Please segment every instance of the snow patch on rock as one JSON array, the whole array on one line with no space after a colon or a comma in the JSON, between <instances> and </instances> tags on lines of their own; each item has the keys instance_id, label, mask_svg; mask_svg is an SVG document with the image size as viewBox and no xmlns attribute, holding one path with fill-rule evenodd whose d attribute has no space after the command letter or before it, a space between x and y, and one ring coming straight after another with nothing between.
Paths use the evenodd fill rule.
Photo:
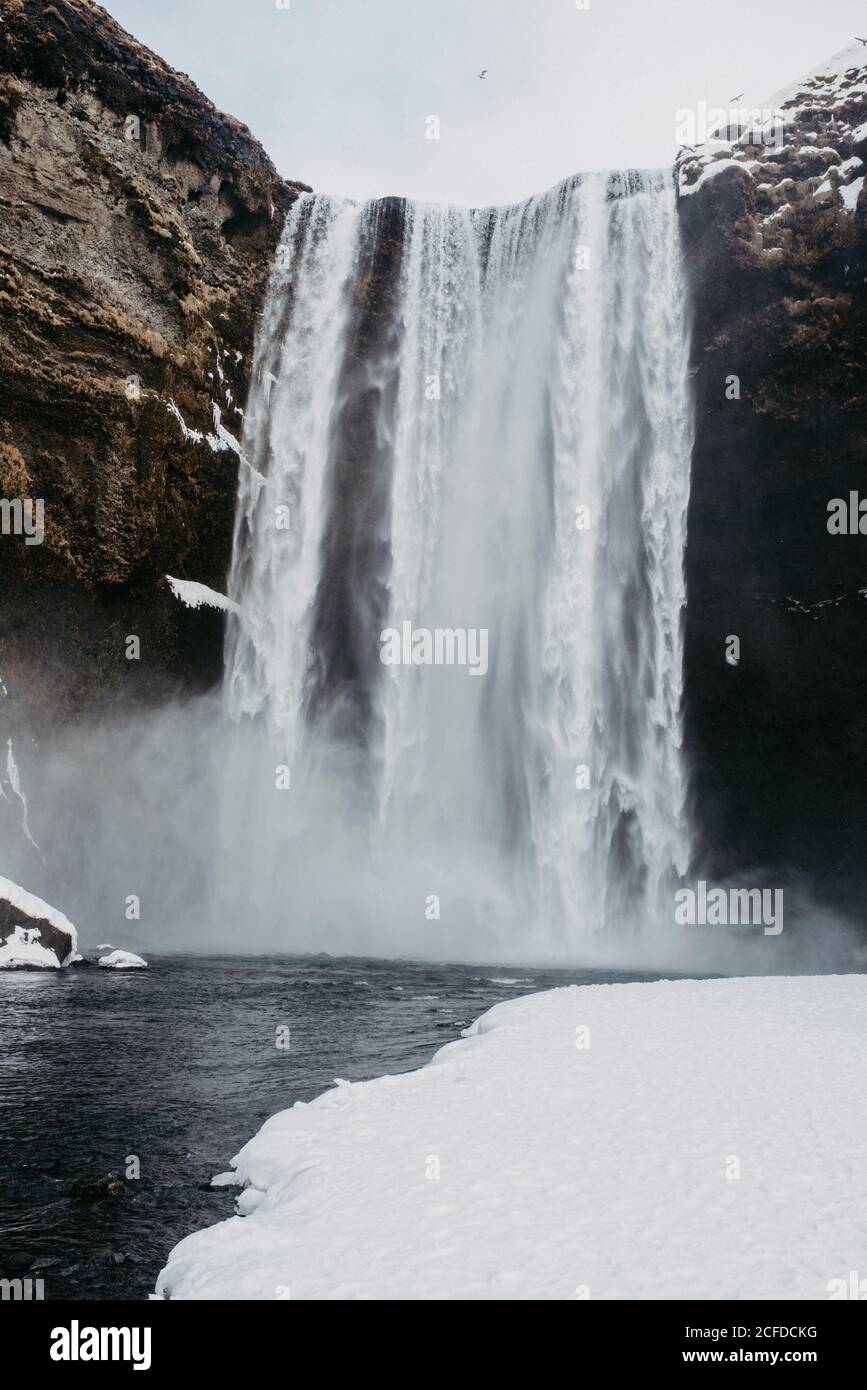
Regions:
<instances>
[{"instance_id":1,"label":"snow patch on rock","mask_svg":"<svg viewBox=\"0 0 867 1390\"><path fill-rule=\"evenodd\" d=\"M849 184L838 189L839 193L844 205L848 211L854 211L864 182L864 176L861 176Z\"/></svg>"},{"instance_id":2,"label":"snow patch on rock","mask_svg":"<svg viewBox=\"0 0 867 1390\"><path fill-rule=\"evenodd\" d=\"M692 183L687 183L681 178L679 185L679 191L682 196L691 195L698 191L703 185L726 169L736 167L749 174L742 161L732 158L722 158L705 166L696 181Z\"/></svg>"},{"instance_id":3,"label":"snow patch on rock","mask_svg":"<svg viewBox=\"0 0 867 1390\"><path fill-rule=\"evenodd\" d=\"M219 452L228 449L232 450L239 458L243 458L241 446L237 438L228 431L221 421L221 409L217 404L212 402L214 431L206 436L207 441L213 452Z\"/></svg>"},{"instance_id":4,"label":"snow patch on rock","mask_svg":"<svg viewBox=\"0 0 867 1390\"><path fill-rule=\"evenodd\" d=\"M172 414L179 424L185 442L201 443L205 437L202 432L188 427L181 413L173 399L165 402L167 410Z\"/></svg>"},{"instance_id":5,"label":"snow patch on rock","mask_svg":"<svg viewBox=\"0 0 867 1390\"><path fill-rule=\"evenodd\" d=\"M233 600L213 589L198 582L179 579L166 574L167 580L175 596L189 608L196 609L205 606L226 611L240 612L239 607Z\"/></svg>"}]
</instances>

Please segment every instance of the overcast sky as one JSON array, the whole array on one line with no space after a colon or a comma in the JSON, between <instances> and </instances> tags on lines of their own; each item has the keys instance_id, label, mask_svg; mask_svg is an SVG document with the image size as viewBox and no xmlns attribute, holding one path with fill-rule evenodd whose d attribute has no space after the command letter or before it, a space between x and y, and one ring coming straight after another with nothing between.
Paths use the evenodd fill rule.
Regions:
<instances>
[{"instance_id":1,"label":"overcast sky","mask_svg":"<svg viewBox=\"0 0 867 1390\"><path fill-rule=\"evenodd\" d=\"M867 31L865 0L591 0L584 11L572 0L289 0L206 0L107 0L106 8L121 24L175 67L189 74L216 105L247 123L284 175L324 191L358 197L392 194L471 205L515 201L577 171L626 166L651 167L669 163L676 149L674 111L703 101L718 108L745 91L744 104L761 105L772 93ZM425 138L426 117L439 117L440 140Z\"/></svg>"}]
</instances>

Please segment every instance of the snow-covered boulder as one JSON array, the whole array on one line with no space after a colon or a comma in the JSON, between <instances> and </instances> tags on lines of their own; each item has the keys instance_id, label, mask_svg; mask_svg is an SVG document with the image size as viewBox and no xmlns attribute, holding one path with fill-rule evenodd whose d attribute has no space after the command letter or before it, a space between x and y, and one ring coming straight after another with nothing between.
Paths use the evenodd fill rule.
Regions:
<instances>
[{"instance_id":1,"label":"snow-covered boulder","mask_svg":"<svg viewBox=\"0 0 867 1390\"><path fill-rule=\"evenodd\" d=\"M114 949L108 955L102 956L98 959L98 965L103 968L123 970L147 968L147 962L141 957L131 952L118 949Z\"/></svg>"},{"instance_id":2,"label":"snow-covered boulder","mask_svg":"<svg viewBox=\"0 0 867 1390\"><path fill-rule=\"evenodd\" d=\"M54 969L71 964L77 957L77 930L63 913L7 878L0 876L0 969Z\"/></svg>"}]
</instances>

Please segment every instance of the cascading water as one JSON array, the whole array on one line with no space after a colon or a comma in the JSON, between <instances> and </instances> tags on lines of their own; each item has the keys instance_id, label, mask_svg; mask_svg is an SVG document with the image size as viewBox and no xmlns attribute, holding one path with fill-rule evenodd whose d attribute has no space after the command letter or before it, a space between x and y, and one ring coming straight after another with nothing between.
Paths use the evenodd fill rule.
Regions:
<instances>
[{"instance_id":1,"label":"cascading water","mask_svg":"<svg viewBox=\"0 0 867 1390\"><path fill-rule=\"evenodd\" d=\"M624 939L672 917L672 889L689 862L681 740L683 561L691 440L684 291L673 187L664 175L631 173L577 178L513 208L473 211L384 200L361 205L310 195L298 199L287 222L259 335L240 471L225 696L238 735L225 830L234 847L231 892L284 946L459 955L578 954L601 932ZM452 664L426 664L423 633L441 632ZM387 665L383 632L400 638Z\"/></svg>"}]
</instances>

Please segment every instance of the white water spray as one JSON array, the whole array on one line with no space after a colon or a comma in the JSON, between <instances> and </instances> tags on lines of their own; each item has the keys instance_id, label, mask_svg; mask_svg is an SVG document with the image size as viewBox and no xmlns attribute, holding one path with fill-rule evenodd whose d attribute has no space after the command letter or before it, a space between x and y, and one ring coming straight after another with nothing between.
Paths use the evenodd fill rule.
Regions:
<instances>
[{"instance_id":1,"label":"white water spray","mask_svg":"<svg viewBox=\"0 0 867 1390\"><path fill-rule=\"evenodd\" d=\"M232 894L269 920L273 941L292 947L462 955L582 952L598 934L632 936L672 917L673 888L689 862L681 730L683 563L691 440L684 291L673 187L665 176L630 174L578 178L515 207L475 212L386 201L359 206L311 195L298 199L287 223L258 340L240 475L224 694L239 737L223 831L232 840ZM417 630L487 631L489 667L478 680L459 665L382 665L379 633L408 622Z\"/></svg>"}]
</instances>

